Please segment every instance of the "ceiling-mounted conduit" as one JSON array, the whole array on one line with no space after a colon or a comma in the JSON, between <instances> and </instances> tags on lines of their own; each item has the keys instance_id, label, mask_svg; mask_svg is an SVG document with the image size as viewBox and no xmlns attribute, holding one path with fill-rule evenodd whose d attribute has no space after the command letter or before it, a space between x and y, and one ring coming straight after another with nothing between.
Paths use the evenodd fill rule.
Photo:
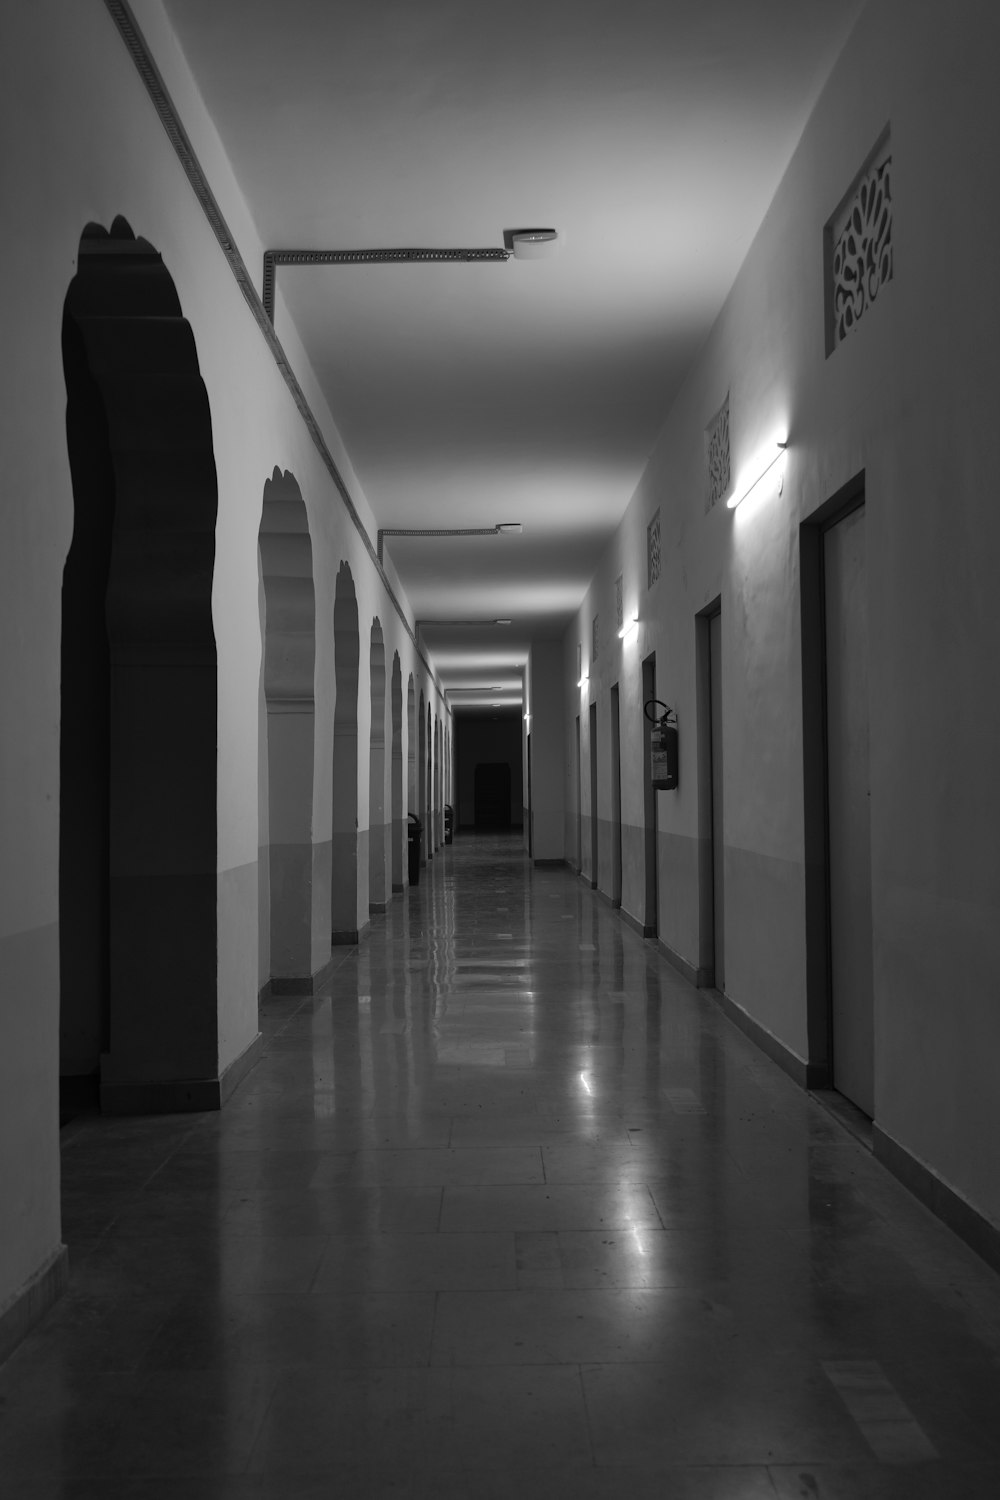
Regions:
<instances>
[{"instance_id":1,"label":"ceiling-mounted conduit","mask_svg":"<svg viewBox=\"0 0 1000 1500\"><path fill-rule=\"evenodd\" d=\"M252 275L245 264L144 37L127 0L103 0L107 10L138 73L156 113L243 296L268 345L270 351L312 439L370 559L377 566L381 582L404 629L439 695L442 687L389 580L316 419L273 328L273 323L257 294Z\"/></svg>"},{"instance_id":2,"label":"ceiling-mounted conduit","mask_svg":"<svg viewBox=\"0 0 1000 1500\"><path fill-rule=\"evenodd\" d=\"M519 533L523 530L521 523L498 523L491 527L469 528L380 528L377 534L377 551L379 562L383 561L384 552L383 539L387 536L422 537L491 536Z\"/></svg>"},{"instance_id":3,"label":"ceiling-mounted conduit","mask_svg":"<svg viewBox=\"0 0 1000 1500\"><path fill-rule=\"evenodd\" d=\"M328 249L268 250L264 252L262 296L263 305L272 324L274 320L276 266L309 266L410 263L473 263L490 262L505 263L515 252L506 248L481 247L475 248L409 248Z\"/></svg>"}]
</instances>

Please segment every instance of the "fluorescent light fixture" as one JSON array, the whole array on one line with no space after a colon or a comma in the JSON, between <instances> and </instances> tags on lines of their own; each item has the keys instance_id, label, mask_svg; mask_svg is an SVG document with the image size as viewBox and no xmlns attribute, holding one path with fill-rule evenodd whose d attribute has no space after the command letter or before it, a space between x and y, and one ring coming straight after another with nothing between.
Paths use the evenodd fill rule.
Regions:
<instances>
[{"instance_id":1,"label":"fluorescent light fixture","mask_svg":"<svg viewBox=\"0 0 1000 1500\"><path fill-rule=\"evenodd\" d=\"M512 619L496 619L494 623L499 626L508 626L512 624Z\"/></svg>"},{"instance_id":2,"label":"fluorescent light fixture","mask_svg":"<svg viewBox=\"0 0 1000 1500\"><path fill-rule=\"evenodd\" d=\"M762 481L774 466L785 454L787 447L787 441L778 441L775 446L777 450L751 482L735 493L727 502L727 508L734 509L742 503Z\"/></svg>"},{"instance_id":3,"label":"fluorescent light fixture","mask_svg":"<svg viewBox=\"0 0 1000 1500\"><path fill-rule=\"evenodd\" d=\"M496 533L501 535L512 534L521 534L523 531L523 523L496 523Z\"/></svg>"},{"instance_id":4,"label":"fluorescent light fixture","mask_svg":"<svg viewBox=\"0 0 1000 1500\"><path fill-rule=\"evenodd\" d=\"M585 687L589 681L589 674L585 671L581 676L581 677L577 685L581 689Z\"/></svg>"},{"instance_id":5,"label":"fluorescent light fixture","mask_svg":"<svg viewBox=\"0 0 1000 1500\"><path fill-rule=\"evenodd\" d=\"M630 619L625 622L618 632L619 639L624 639L638 628L638 615L633 615Z\"/></svg>"}]
</instances>

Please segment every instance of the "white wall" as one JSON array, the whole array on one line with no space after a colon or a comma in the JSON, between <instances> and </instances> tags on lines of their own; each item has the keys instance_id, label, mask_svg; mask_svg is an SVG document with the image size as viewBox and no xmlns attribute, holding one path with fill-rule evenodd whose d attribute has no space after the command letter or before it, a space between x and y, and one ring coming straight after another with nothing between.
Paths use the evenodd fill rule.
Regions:
<instances>
[{"instance_id":1,"label":"white wall","mask_svg":"<svg viewBox=\"0 0 1000 1500\"><path fill-rule=\"evenodd\" d=\"M982 0L955 9L929 0L876 0L867 9L828 83L708 344L670 413L635 496L566 641L567 660L582 640L586 665L592 615L613 620L615 575L639 601L639 639L598 660L586 695L565 682L569 758L575 713L622 678L623 820L642 824L638 663L655 649L658 695L679 709L680 789L659 796L660 937L684 959L697 965L697 757L694 623L696 612L721 595L723 623L727 993L799 1059L806 1054L799 524L861 470L865 473L868 514L872 836L877 1124L995 1223L1000 1223L1000 1098L992 1076L1000 1037L1000 860L998 856L1000 708L993 690L1000 645L994 578L1000 523L993 499L1000 456L997 277L1000 200L987 184L1000 126L995 73L1000 13ZM895 275L870 314L832 358L824 357L822 229L888 122L893 140ZM735 469L782 427L791 438L783 493L770 485L738 511L705 510L703 432L729 389ZM645 589L645 528L657 505L661 509L663 573L652 592ZM624 906L639 916L643 899L635 870L625 869Z\"/></svg>"}]
</instances>

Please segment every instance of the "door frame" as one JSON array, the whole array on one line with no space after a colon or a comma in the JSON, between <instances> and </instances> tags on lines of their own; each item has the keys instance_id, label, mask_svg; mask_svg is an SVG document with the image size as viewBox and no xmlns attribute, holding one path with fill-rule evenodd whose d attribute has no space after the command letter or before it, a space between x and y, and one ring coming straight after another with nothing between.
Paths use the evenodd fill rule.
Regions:
<instances>
[{"instance_id":1,"label":"door frame","mask_svg":"<svg viewBox=\"0 0 1000 1500\"><path fill-rule=\"evenodd\" d=\"M721 593L695 615L695 662L697 753L697 790L699 948L697 986L713 988L716 982L714 809L713 768L713 721L711 683L711 623L722 611Z\"/></svg>"},{"instance_id":2,"label":"door frame","mask_svg":"<svg viewBox=\"0 0 1000 1500\"><path fill-rule=\"evenodd\" d=\"M865 473L863 469L800 524L800 582L803 738L803 783L805 898L807 1057L806 1062L806 1088L828 1090L833 1088L833 999L828 820L828 747L824 554L823 535L847 516L866 504Z\"/></svg>"}]
</instances>

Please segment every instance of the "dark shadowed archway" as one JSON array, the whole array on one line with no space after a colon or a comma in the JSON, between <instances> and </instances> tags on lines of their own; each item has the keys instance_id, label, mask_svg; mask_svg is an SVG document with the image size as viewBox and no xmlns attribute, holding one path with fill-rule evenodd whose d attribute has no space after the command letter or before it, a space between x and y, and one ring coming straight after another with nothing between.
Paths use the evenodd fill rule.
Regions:
<instances>
[{"instance_id":1,"label":"dark shadowed archway","mask_svg":"<svg viewBox=\"0 0 1000 1500\"><path fill-rule=\"evenodd\" d=\"M220 1103L217 995L217 676L212 607L217 489L210 410L191 329L160 255L119 217L110 230L88 225L63 311L63 357L67 391L67 436L74 497L74 535L64 572L60 759L60 930L62 1067L73 1075L100 1073L102 1107L110 1112L212 1108Z\"/></svg>"},{"instance_id":2,"label":"dark shadowed archway","mask_svg":"<svg viewBox=\"0 0 1000 1500\"><path fill-rule=\"evenodd\" d=\"M358 697L360 654L359 617L354 580L348 563L342 562L336 580L334 614L335 709L334 714L332 858L331 891L331 940L333 944L356 944L362 927L367 924L368 886L367 859L359 860L358 815ZM359 892L364 892L364 916L359 923Z\"/></svg>"},{"instance_id":3,"label":"dark shadowed archway","mask_svg":"<svg viewBox=\"0 0 1000 1500\"><path fill-rule=\"evenodd\" d=\"M418 787L418 796L417 815L423 827L421 850L421 863L426 864L429 833L427 813L427 763L428 753L427 718L425 712L425 702L423 690L419 693L418 742L418 761L417 765Z\"/></svg>"},{"instance_id":4,"label":"dark shadowed archway","mask_svg":"<svg viewBox=\"0 0 1000 1500\"><path fill-rule=\"evenodd\" d=\"M390 880L392 893L403 891L404 831L403 802L402 683L400 656L394 651L391 678L391 749L390 784L390 831L391 835Z\"/></svg>"},{"instance_id":5,"label":"dark shadowed archway","mask_svg":"<svg viewBox=\"0 0 1000 1500\"><path fill-rule=\"evenodd\" d=\"M259 536L259 559L263 589L264 644L262 670L266 718L266 738L260 773L266 778L267 831L260 872L261 915L268 928L269 975L274 993L302 990L328 961L330 949L325 899L322 921L316 921L317 893L326 890L320 852L313 839L315 760L315 600L312 547L306 508L294 476L277 468L265 485Z\"/></svg>"},{"instance_id":6,"label":"dark shadowed archway","mask_svg":"<svg viewBox=\"0 0 1000 1500\"><path fill-rule=\"evenodd\" d=\"M386 774L385 737L386 708L384 639L381 625L377 617L372 624L370 639L370 697L369 802L368 853L369 869L369 912L384 912L388 906L389 850L389 828L386 816Z\"/></svg>"}]
</instances>

